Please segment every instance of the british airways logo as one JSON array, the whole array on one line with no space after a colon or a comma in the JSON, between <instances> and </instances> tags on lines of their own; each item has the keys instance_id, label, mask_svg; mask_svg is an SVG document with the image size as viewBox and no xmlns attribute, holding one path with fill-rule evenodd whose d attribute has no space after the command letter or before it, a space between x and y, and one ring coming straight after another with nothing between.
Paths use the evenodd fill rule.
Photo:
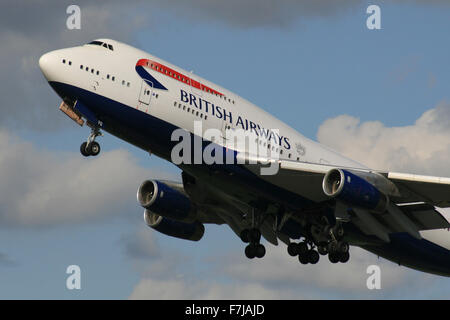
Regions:
<instances>
[{"instance_id":1,"label":"british airways logo","mask_svg":"<svg viewBox=\"0 0 450 320\"><path fill-rule=\"evenodd\" d=\"M168 89L157 80L148 72L145 69L145 61L141 60L139 60L136 65L135 69L136 71L142 79L146 81L148 85L156 89L159 89L166 90Z\"/></svg>"},{"instance_id":2,"label":"british airways logo","mask_svg":"<svg viewBox=\"0 0 450 320\"><path fill-rule=\"evenodd\" d=\"M282 136L270 129L265 128L256 122L238 115L233 115L233 113L220 106L199 97L193 94L180 89L180 99L181 101L190 105L211 115L228 122L236 128L241 128L247 131L254 132L259 137L261 137L268 141L270 141L277 145L286 149L291 149L291 145L288 137Z\"/></svg>"}]
</instances>

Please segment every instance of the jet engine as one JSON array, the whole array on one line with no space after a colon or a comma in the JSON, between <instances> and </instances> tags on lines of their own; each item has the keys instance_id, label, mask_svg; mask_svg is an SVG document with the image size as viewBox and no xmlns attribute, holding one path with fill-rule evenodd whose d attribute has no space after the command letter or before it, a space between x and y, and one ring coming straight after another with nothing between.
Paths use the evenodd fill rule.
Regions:
<instances>
[{"instance_id":1,"label":"jet engine","mask_svg":"<svg viewBox=\"0 0 450 320\"><path fill-rule=\"evenodd\" d=\"M203 236L205 228L203 224L197 221L190 223L183 222L174 220L161 216L146 209L144 213L144 219L148 226L168 236L171 236L176 238L194 241L199 241Z\"/></svg>"},{"instance_id":2,"label":"jet engine","mask_svg":"<svg viewBox=\"0 0 450 320\"><path fill-rule=\"evenodd\" d=\"M137 192L137 199L140 205L151 212L163 217L178 221L190 223L195 221L196 217L196 209L188 197L183 191L182 187L172 186L167 183L156 180L147 180L142 183Z\"/></svg>"},{"instance_id":3,"label":"jet engine","mask_svg":"<svg viewBox=\"0 0 450 320\"><path fill-rule=\"evenodd\" d=\"M336 198L348 204L378 212L383 212L386 210L389 200L388 196L379 190L375 185L382 186L386 186L386 188L393 188L383 176L373 173L364 172L358 173L356 171L352 172L342 169L332 169L324 177L322 186L325 194L330 197Z\"/></svg>"}]
</instances>

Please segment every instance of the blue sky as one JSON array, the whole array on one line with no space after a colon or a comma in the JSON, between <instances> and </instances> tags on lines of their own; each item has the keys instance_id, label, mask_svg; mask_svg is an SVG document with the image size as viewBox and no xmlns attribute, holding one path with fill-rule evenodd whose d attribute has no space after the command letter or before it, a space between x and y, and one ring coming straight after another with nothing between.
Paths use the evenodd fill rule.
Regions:
<instances>
[{"instance_id":1,"label":"blue sky","mask_svg":"<svg viewBox=\"0 0 450 320\"><path fill-rule=\"evenodd\" d=\"M88 130L75 125L57 110L59 100L40 74L37 64L40 53L106 36L124 41L230 89L276 116L312 139L317 139L319 127L322 132L319 140L366 163L412 170L429 163L426 157L409 159L399 164L377 156L365 159L351 143L356 138L344 130L336 133L335 137L347 137L338 141L321 137L334 135L327 123L340 124L338 116L346 115L360 124L376 121L383 125L380 135L390 128L412 128L425 112L450 101L450 43L448 39L450 7L444 1L429 5L425 1L369 2L380 5L382 30L367 30L366 25L368 2L342 1L342 9L321 0L315 10L281 1L272 21L267 18L271 11L253 12L244 6L236 17L226 14L234 10L217 1L202 8L203 1L197 0L189 8L175 1L167 4L156 1L145 4L137 1L125 6L115 1L100 6L81 0L82 29L77 31L65 30L65 4L47 3L37 10L48 18L40 26L26 22L21 26L4 25L0 38L10 49L0 52L2 83L13 82L12 90L3 88L0 127L0 144L4 158L7 151L17 152L17 162L30 166L27 170L0 166L0 191L14 188L17 201L0 194L0 257L0 298L88 298L124 299L130 297L233 298L237 292L246 298L448 298L449 280L398 267L355 249L356 262L336 269L325 260L315 268L302 266L286 255L284 245L277 248L267 245L268 256L260 261L245 261L242 242L225 226L207 226L205 237L197 244L161 236L144 226L141 209L135 201L135 192L142 181L155 175L177 178L180 170L108 134L100 139L103 151L98 159L80 159L79 144L88 136ZM117 200L108 201L106 191L73 198L73 203L56 199L56 203L22 209L21 185L13 181L29 181L25 173L38 176L44 187L54 182L63 189L72 172L83 172L102 157L130 165L130 175L117 177L117 187L106 190L119 196ZM382 290L375 292L365 289L366 266L379 262L387 279ZM82 290L69 291L65 287L67 265L78 264L82 271ZM11 9L6 3L0 8L18 19L32 14L33 7L20 3L24 10ZM447 165L443 154L441 164L425 167L430 173L439 174ZM11 75L5 61L17 66L22 75ZM384 142L376 141L381 154L391 152ZM39 187L27 184L27 190L39 193ZM72 166L64 167L63 162L76 157ZM89 187L96 191L96 178L91 178ZM445 131L438 138L450 141L450 135ZM58 173L56 178L46 179L47 173ZM109 172L104 169L99 177L107 177ZM93 201L79 207L78 201ZM286 275L294 272L292 284ZM434 143L426 141L415 141L420 145Z\"/></svg>"}]
</instances>

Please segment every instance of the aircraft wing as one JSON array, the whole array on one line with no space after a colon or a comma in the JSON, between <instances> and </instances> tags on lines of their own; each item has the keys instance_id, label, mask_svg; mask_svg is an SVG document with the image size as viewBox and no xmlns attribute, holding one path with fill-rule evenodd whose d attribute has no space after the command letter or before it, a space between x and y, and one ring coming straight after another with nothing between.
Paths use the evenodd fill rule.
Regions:
<instances>
[{"instance_id":1,"label":"aircraft wing","mask_svg":"<svg viewBox=\"0 0 450 320\"><path fill-rule=\"evenodd\" d=\"M259 164L248 164L244 165L256 174L260 174L261 166L277 165L280 171L275 175L261 175L260 177L288 190L318 202L326 201L331 199L324 193L322 184L325 176L331 169L346 169L351 171L384 176L395 185L396 192L388 196L390 203L388 208L389 214L378 216L375 221L367 210L358 210L354 223L368 234L374 234L386 240L386 234L392 232L408 232L420 238L418 231L450 227L448 222L434 207L446 208L450 206L450 178L427 176L390 172L371 171L359 168L332 166L323 164L278 160L259 159ZM251 160L255 163L255 159L246 158L247 161Z\"/></svg>"}]
</instances>

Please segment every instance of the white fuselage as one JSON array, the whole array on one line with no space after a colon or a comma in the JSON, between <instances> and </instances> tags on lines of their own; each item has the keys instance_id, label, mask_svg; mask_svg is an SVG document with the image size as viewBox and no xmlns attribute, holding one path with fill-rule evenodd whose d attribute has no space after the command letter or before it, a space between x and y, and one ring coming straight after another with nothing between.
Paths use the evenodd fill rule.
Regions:
<instances>
[{"instance_id":1,"label":"white fuselage","mask_svg":"<svg viewBox=\"0 0 450 320\"><path fill-rule=\"evenodd\" d=\"M43 56L40 61L41 66L46 65L43 69L47 80L67 84L87 90L148 114L193 133L195 120L202 120L203 131L212 128L223 130L228 126L248 131L253 134L262 128L267 129L278 130L278 135L273 135L271 139L261 139L263 143L269 144L277 150L281 159L314 163L331 164L340 166L364 168L364 166L333 151L305 137L284 123L248 101L221 87L147 53L122 43L111 40L103 40L113 45L113 51L103 47L89 44L83 46L53 51ZM146 59L157 62L223 94L219 95L197 89L188 84L160 72L152 72L152 76L165 86L168 90L146 87L152 91L149 104L140 102L142 87L146 85L135 69L136 63L142 59ZM200 99L203 103L202 115L208 117L200 119L196 112L187 112L187 107L191 110L195 108L189 99L191 94L195 96L197 105ZM187 95L187 102L181 100L180 93L182 89ZM175 103L181 103L186 109L173 108ZM212 104L221 108L213 114ZM223 117L225 112L227 116L224 121ZM206 112L205 103L209 108Z\"/></svg>"}]
</instances>

